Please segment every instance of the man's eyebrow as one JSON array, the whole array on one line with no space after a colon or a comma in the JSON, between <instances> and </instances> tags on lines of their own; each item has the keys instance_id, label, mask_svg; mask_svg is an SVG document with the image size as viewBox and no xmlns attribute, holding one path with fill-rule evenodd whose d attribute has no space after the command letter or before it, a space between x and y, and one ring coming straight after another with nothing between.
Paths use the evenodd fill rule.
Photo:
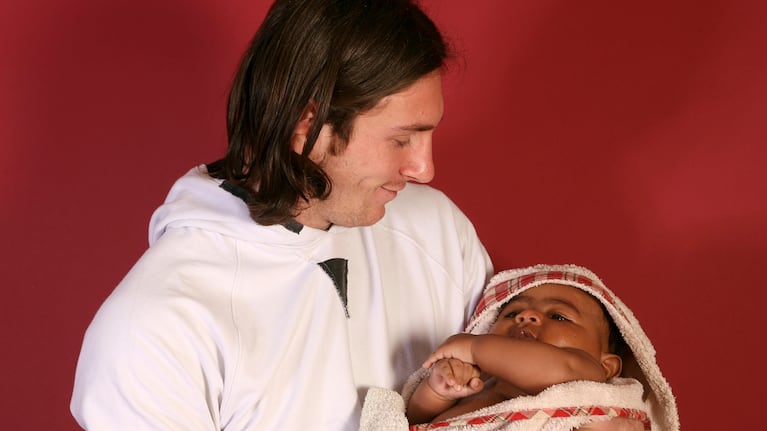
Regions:
<instances>
[{"instance_id":1,"label":"man's eyebrow","mask_svg":"<svg viewBox=\"0 0 767 431\"><path fill-rule=\"evenodd\" d=\"M419 132L432 130L436 128L436 125L430 124L414 123L416 124L412 124L403 126L395 127L394 130L408 132Z\"/></svg>"}]
</instances>

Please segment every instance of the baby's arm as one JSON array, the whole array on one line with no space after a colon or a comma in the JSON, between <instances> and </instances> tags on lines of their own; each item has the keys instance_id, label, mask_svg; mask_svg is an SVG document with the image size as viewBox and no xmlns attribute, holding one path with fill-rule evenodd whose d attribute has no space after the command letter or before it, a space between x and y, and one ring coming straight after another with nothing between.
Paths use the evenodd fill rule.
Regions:
<instances>
[{"instance_id":1,"label":"baby's arm","mask_svg":"<svg viewBox=\"0 0 767 431\"><path fill-rule=\"evenodd\" d=\"M443 358L455 358L477 365L482 371L509 382L529 394L536 394L554 384L577 380L606 381L606 373L601 364L589 354L578 349L564 348L532 340L518 339L492 334L475 335L465 334L457 334L449 338L431 354L423 366L428 367L436 361Z\"/></svg>"},{"instance_id":2,"label":"baby's arm","mask_svg":"<svg viewBox=\"0 0 767 431\"><path fill-rule=\"evenodd\" d=\"M479 376L479 370L473 365L454 358L446 358L437 361L431 368L429 376L421 381L408 402L406 413L409 423L413 424L430 422L436 416L454 405L458 399L477 393L482 389L483 384Z\"/></svg>"}]
</instances>

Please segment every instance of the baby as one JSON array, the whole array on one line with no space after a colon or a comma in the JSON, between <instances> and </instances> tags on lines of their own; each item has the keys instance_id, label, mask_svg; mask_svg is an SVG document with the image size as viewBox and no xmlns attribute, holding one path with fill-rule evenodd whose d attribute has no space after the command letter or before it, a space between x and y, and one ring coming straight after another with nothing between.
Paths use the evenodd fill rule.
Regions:
<instances>
[{"instance_id":1,"label":"baby","mask_svg":"<svg viewBox=\"0 0 767 431\"><path fill-rule=\"evenodd\" d=\"M431 368L429 378L422 380L409 400L407 411L408 420L414 424L444 420L523 395L536 395L550 386L570 381L585 380L604 382L620 374L623 359L616 353L616 342L610 344L611 322L601 305L593 296L575 287L554 283L545 283L529 289L510 299L503 307L499 315L486 334L458 334L451 337L434 351L424 364L424 368ZM480 370L489 377L480 379ZM615 329L613 338L620 338Z\"/></svg>"},{"instance_id":2,"label":"baby","mask_svg":"<svg viewBox=\"0 0 767 431\"><path fill-rule=\"evenodd\" d=\"M572 430L577 429L678 431L679 425L675 399L655 360L655 350L630 310L588 269L573 265L537 265L532 267L502 271L491 279L464 333L451 336L430 355L419 370L408 379L401 395L379 388L370 388L363 407L361 430L502 430Z\"/></svg>"}]
</instances>

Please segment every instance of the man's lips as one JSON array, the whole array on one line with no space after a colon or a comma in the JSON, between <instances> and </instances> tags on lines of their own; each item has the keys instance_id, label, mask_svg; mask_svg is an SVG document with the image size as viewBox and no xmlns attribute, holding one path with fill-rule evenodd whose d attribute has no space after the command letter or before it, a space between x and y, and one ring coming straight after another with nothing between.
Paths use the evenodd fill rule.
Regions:
<instances>
[{"instance_id":1,"label":"man's lips","mask_svg":"<svg viewBox=\"0 0 767 431\"><path fill-rule=\"evenodd\" d=\"M405 187L405 183L400 185L389 185L381 186L381 189L385 191L389 196L389 200L393 199L397 196L398 192L402 191Z\"/></svg>"},{"instance_id":2,"label":"man's lips","mask_svg":"<svg viewBox=\"0 0 767 431\"><path fill-rule=\"evenodd\" d=\"M406 183L401 184L395 185L396 184L382 186L383 189L392 192L396 194L397 193L401 191L406 187Z\"/></svg>"}]
</instances>

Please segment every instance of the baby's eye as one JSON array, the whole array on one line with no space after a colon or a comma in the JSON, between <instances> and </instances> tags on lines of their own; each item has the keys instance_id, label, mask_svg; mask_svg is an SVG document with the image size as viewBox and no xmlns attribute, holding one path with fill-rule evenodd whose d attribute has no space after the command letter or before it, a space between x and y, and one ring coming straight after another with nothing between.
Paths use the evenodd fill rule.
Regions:
<instances>
[{"instance_id":1,"label":"baby's eye","mask_svg":"<svg viewBox=\"0 0 767 431\"><path fill-rule=\"evenodd\" d=\"M504 315L504 318L508 318L512 319L516 317L519 313L518 311L510 311Z\"/></svg>"},{"instance_id":2,"label":"baby's eye","mask_svg":"<svg viewBox=\"0 0 767 431\"><path fill-rule=\"evenodd\" d=\"M566 317L562 315L557 313L554 313L550 315L550 317L551 319L561 321L568 321L570 320Z\"/></svg>"}]
</instances>

